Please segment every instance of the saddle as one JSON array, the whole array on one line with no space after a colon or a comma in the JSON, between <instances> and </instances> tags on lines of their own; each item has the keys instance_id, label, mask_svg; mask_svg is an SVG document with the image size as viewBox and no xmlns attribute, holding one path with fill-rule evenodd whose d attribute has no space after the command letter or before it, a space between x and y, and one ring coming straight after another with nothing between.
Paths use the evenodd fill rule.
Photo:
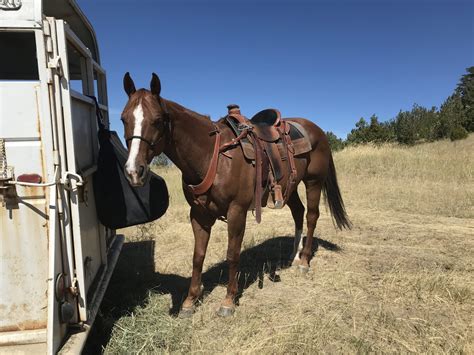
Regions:
<instances>
[{"instance_id":1,"label":"saddle","mask_svg":"<svg viewBox=\"0 0 474 355\"><path fill-rule=\"evenodd\" d=\"M268 109L258 112L249 120L240 113L239 105L228 105L228 114L224 119L232 129L237 137L220 148L222 150L240 143L245 158L253 163L256 168L256 181L254 201L257 223L261 221L261 208L266 206L278 209L284 206L296 183L296 174L297 174L294 157L311 151L311 145L304 129L300 124L282 119L279 111L275 109Z\"/></svg>"}]
</instances>

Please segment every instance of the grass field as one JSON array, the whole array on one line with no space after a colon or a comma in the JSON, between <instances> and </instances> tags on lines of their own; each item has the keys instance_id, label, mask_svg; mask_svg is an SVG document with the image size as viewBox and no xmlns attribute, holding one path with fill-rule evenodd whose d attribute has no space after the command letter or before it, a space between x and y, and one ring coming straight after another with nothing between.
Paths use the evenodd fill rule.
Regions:
<instances>
[{"instance_id":1,"label":"grass field","mask_svg":"<svg viewBox=\"0 0 474 355\"><path fill-rule=\"evenodd\" d=\"M443 141L407 148L396 146L366 146L346 149L334 155L339 181L348 212L354 226L351 231L338 232L334 228L328 211L323 207L317 230L319 244L308 274L302 275L287 264L292 248L294 228L289 209L264 211L262 224L258 226L250 215L244 242L240 280L243 291L235 316L229 319L221 319L215 313L225 293L226 271L224 260L227 240L225 223L219 222L214 227L205 264L204 282L206 295L192 319L181 319L175 316L189 284L193 242L187 206L182 195L179 170L171 169L158 171L167 180L172 201L168 213L156 223L125 230L128 241L124 248L87 348L87 352L126 353L182 352L205 353L285 353L379 352L474 353L473 317L474 313L474 158L474 135L458 142Z\"/></svg>"}]
</instances>

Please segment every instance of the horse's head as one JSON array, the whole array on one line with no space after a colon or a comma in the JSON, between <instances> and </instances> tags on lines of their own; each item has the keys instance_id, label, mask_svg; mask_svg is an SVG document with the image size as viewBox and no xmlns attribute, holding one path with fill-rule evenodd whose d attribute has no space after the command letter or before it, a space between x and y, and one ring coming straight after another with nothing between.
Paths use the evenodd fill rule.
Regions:
<instances>
[{"instance_id":1,"label":"horse's head","mask_svg":"<svg viewBox=\"0 0 474 355\"><path fill-rule=\"evenodd\" d=\"M125 167L125 173L132 186L142 186L146 179L149 170L148 165L156 155L160 154L164 150L166 129L169 121L169 116L164 102L160 96L161 86L160 81L157 75L153 72L150 86L150 90L144 89L135 90L134 82L127 71L123 79L124 89L129 98L122 114L121 119L124 125L125 138L128 146L129 154Z\"/></svg>"}]
</instances>

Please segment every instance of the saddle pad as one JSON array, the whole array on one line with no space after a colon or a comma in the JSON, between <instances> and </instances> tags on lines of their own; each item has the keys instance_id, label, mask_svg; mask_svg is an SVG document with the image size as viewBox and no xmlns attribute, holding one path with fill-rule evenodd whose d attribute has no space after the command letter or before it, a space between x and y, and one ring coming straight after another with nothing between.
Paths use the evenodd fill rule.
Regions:
<instances>
[{"instance_id":1,"label":"saddle pad","mask_svg":"<svg viewBox=\"0 0 474 355\"><path fill-rule=\"evenodd\" d=\"M309 135L301 124L291 121L287 121L290 125L290 130L289 134L292 141L295 152L294 155L296 156L304 154L311 151L312 149L311 143L309 139Z\"/></svg>"}]
</instances>

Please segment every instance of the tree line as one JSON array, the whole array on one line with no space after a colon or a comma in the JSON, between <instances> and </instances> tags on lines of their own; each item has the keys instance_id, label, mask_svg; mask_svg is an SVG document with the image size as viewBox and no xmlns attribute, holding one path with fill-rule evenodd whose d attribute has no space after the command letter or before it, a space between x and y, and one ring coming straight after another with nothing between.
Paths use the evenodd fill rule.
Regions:
<instances>
[{"instance_id":1,"label":"tree line","mask_svg":"<svg viewBox=\"0 0 474 355\"><path fill-rule=\"evenodd\" d=\"M413 145L419 142L433 141L448 138L454 140L466 138L470 132L474 132L474 65L466 69L467 73L463 75L453 93L444 102L439 109L435 107L426 108L415 103L410 111L400 110L397 116L387 121L380 122L378 115L372 115L368 121L364 117L360 118L345 140L339 138L332 132L326 132L333 151L340 150L347 146L368 143L379 143L394 142L406 145Z\"/></svg>"}]
</instances>

